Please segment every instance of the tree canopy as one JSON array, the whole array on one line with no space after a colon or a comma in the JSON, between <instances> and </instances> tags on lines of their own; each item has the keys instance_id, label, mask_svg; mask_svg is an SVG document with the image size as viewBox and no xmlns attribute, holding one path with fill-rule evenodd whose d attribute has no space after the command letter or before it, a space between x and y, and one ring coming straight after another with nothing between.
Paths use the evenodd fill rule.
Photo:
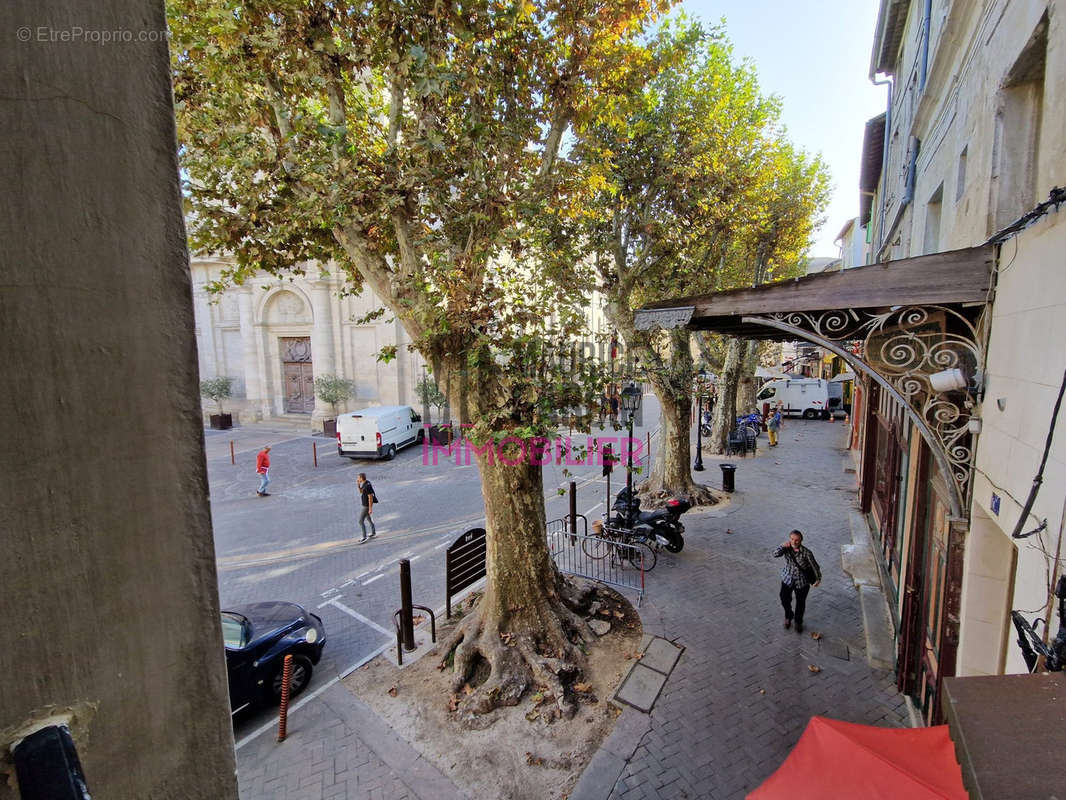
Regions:
<instances>
[{"instance_id":1,"label":"tree canopy","mask_svg":"<svg viewBox=\"0 0 1066 800\"><path fill-rule=\"evenodd\" d=\"M634 94L578 133L572 157L590 176L580 188L587 193L578 216L556 213L554 223L569 234L576 257L583 248L596 265L596 283L606 297L609 317L642 364L662 404L664 433L651 489L668 488L700 499L708 495L690 480L687 418L695 371L686 330L665 334L635 330L633 312L647 302L751 284L794 269L807 245L825 197L826 174L822 162L792 147L779 123L779 101L761 93L753 66L735 61L730 46L719 29L707 30L682 18L664 27L654 44L660 69Z\"/></svg>"},{"instance_id":2,"label":"tree canopy","mask_svg":"<svg viewBox=\"0 0 1066 800\"><path fill-rule=\"evenodd\" d=\"M557 409L593 406L596 365L570 356L570 338L584 331L591 265L556 258L556 233L543 223L552 213L575 213L587 175L563 153L566 135L607 117L658 68L646 33L665 0L472 2L304 0L175 0L170 5L176 107L193 247L230 254L235 264L223 280L239 282L257 269L282 274L312 262L344 270L353 288L366 284L401 322L463 420L475 423L474 438L547 432ZM575 641L595 636L572 610L581 602L550 561L544 538L543 484L539 464L502 464L478 453L488 532L487 587L478 609L443 646L454 651L454 683L461 687L482 657L493 673L463 704L473 712L516 702L533 680L548 688L561 713L573 713L575 703L566 688L585 658Z\"/></svg>"}]
</instances>

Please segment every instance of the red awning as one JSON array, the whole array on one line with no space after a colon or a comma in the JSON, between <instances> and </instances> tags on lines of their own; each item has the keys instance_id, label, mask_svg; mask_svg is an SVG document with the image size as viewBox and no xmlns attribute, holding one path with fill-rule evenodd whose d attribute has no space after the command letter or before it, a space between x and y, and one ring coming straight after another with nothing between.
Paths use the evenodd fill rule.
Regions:
<instances>
[{"instance_id":1,"label":"red awning","mask_svg":"<svg viewBox=\"0 0 1066 800\"><path fill-rule=\"evenodd\" d=\"M761 786L748 795L749 800L792 800L842 798L930 800L944 798L968 800L947 725L922 728L880 728L814 716L787 759Z\"/></svg>"}]
</instances>

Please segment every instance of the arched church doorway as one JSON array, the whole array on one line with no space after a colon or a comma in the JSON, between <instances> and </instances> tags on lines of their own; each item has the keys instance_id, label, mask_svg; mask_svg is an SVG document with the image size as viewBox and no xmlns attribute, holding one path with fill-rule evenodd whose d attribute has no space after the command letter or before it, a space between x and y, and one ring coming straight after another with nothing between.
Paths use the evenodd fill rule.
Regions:
<instances>
[{"instance_id":1,"label":"arched church doorway","mask_svg":"<svg viewBox=\"0 0 1066 800\"><path fill-rule=\"evenodd\" d=\"M284 389L283 406L285 413L311 414L314 409L315 398L313 382L313 368L310 337L283 337L278 340L281 358Z\"/></svg>"}]
</instances>

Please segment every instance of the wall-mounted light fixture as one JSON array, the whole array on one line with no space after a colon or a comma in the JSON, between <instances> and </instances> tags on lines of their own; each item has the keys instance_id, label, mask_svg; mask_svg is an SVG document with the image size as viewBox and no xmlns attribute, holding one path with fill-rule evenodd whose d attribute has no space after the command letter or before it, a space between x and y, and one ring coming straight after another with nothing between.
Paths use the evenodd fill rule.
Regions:
<instances>
[{"instance_id":1,"label":"wall-mounted light fixture","mask_svg":"<svg viewBox=\"0 0 1066 800\"><path fill-rule=\"evenodd\" d=\"M1007 397L1001 397L996 399L996 404L998 408L1001 412L1005 411L1007 404Z\"/></svg>"},{"instance_id":2,"label":"wall-mounted light fixture","mask_svg":"<svg viewBox=\"0 0 1066 800\"><path fill-rule=\"evenodd\" d=\"M964 389L968 386L968 382L962 370L957 368L953 368L934 373L929 375L929 381L932 388L937 392L944 392Z\"/></svg>"}]
</instances>

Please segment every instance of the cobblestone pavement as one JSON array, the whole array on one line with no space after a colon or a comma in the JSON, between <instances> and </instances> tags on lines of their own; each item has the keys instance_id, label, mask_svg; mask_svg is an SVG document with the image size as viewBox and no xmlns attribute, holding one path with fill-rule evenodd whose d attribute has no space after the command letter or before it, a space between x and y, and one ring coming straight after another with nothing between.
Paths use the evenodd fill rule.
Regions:
<instances>
[{"instance_id":1,"label":"cobblestone pavement","mask_svg":"<svg viewBox=\"0 0 1066 800\"><path fill-rule=\"evenodd\" d=\"M273 731L261 735L237 752L239 793L242 800L263 798L273 800L454 800L463 797L443 775L391 732L377 716L339 684L332 684L297 715L290 718L287 740L279 744Z\"/></svg>"},{"instance_id":2,"label":"cobblestone pavement","mask_svg":"<svg viewBox=\"0 0 1066 800\"><path fill-rule=\"evenodd\" d=\"M641 611L646 633L661 635L686 648L649 716L628 708L580 781L571 799L638 800L642 798L742 798L780 766L813 714L879 726L907 726L905 701L895 688L893 674L868 667L859 597L851 579L842 571L840 546L852 542L848 516L856 505L855 475L845 471L844 426L817 421L786 421L778 448L762 449L757 457L734 459L738 492L726 509L686 515L686 548L678 555L663 554L649 580L649 597ZM780 561L771 557L772 548L785 541L791 528L800 528L823 569L823 583L809 593L804 634L785 629L778 596ZM719 460L707 457L701 480L720 487ZM824 636L819 642L810 637L814 631Z\"/></svg>"},{"instance_id":3,"label":"cobblestone pavement","mask_svg":"<svg viewBox=\"0 0 1066 800\"><path fill-rule=\"evenodd\" d=\"M907 712L890 673L868 667L858 592L841 567L840 546L852 542L848 518L856 503L854 475L845 471L843 425L795 420L785 423L780 447L737 460L737 492L726 508L686 515L686 548L679 554L662 553L654 571L648 575L648 596L641 611L646 633L663 636L686 648L649 715L627 708L571 794L571 800L638 800L642 798L742 798L781 764L813 714L881 726L906 726ZM262 733L238 749L238 775L242 800L264 798L294 800L342 798L458 798L457 789L340 684L331 684L290 718L289 740L277 745L273 732ZM809 596L804 635L785 629L777 595L780 562L769 555L793 527L801 529L822 567L824 580ZM720 487L719 460L708 457L700 480Z\"/></svg>"}]
</instances>

